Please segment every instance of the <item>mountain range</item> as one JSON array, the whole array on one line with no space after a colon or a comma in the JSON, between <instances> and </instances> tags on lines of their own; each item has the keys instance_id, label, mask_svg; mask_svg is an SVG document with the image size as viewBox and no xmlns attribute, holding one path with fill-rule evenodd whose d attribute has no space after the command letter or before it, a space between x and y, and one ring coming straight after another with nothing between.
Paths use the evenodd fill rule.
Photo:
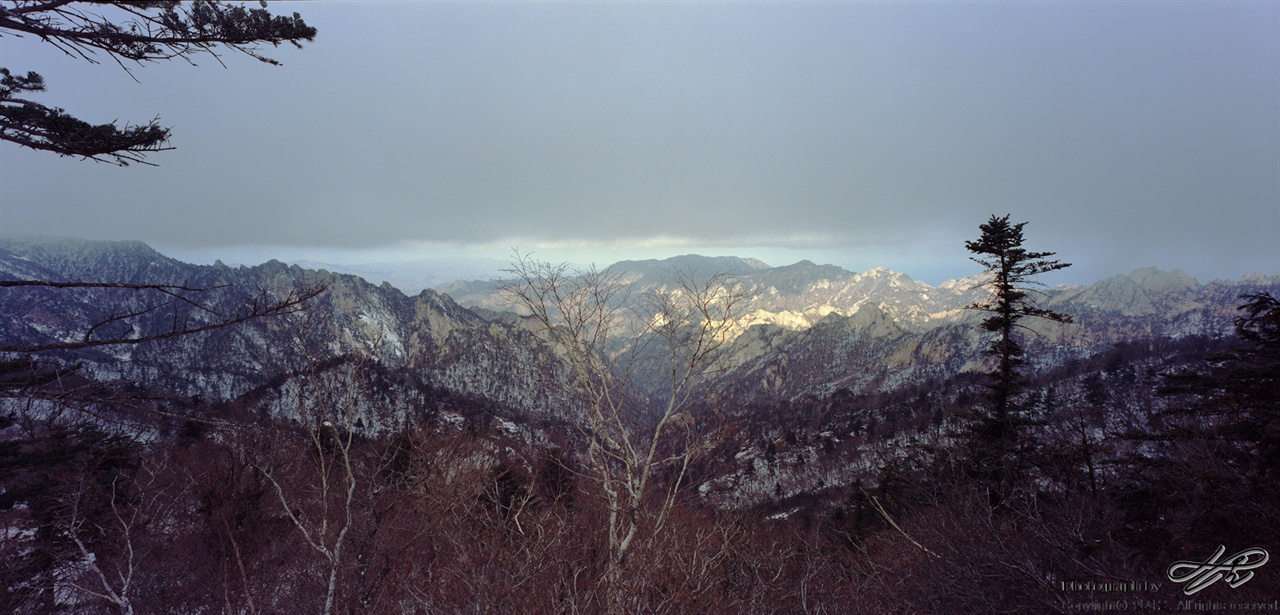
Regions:
<instances>
[{"instance_id":1,"label":"mountain range","mask_svg":"<svg viewBox=\"0 0 1280 615\"><path fill-rule=\"evenodd\" d=\"M183 284L211 289L199 294L199 308L180 302L159 312L150 304L173 300L110 289L10 288L0 295L0 340L30 344L70 340L126 309L150 309L135 326L158 328L177 315L195 322L211 321L262 295L275 296L313 284L327 288L304 312L154 344L100 348L68 353L96 378L156 382L180 393L210 399L235 399L283 374L303 369L301 355L331 359L356 351L370 355L385 369L403 374L418 384L491 401L518 413L552 417L566 400L553 399L540 379L555 372L556 358L524 319L512 315L513 305L497 281L460 282L409 296L386 283L376 286L359 277L271 261L257 266L191 265L165 256L140 243L9 237L0 242L0 279ZM985 296L979 276L932 286L880 267L859 273L806 261L773 268L753 259L688 255L662 260L618 262L610 267L635 293L669 288L676 270L697 278L725 274L742 297L740 323L733 329L726 369L711 384L720 396L755 403L828 395L843 388L856 394L889 392L906 385L983 370L981 314L964 308ZM1043 288L1041 305L1075 316L1075 324L1037 324L1027 343L1033 373L1101 354L1118 344L1147 339L1177 339L1193 336L1220 337L1229 333L1239 294L1280 289L1280 276L1251 275L1240 280L1200 283L1182 272L1149 268L1083 285Z\"/></svg>"},{"instance_id":2,"label":"mountain range","mask_svg":"<svg viewBox=\"0 0 1280 615\"><path fill-rule=\"evenodd\" d=\"M323 461L339 436L377 452L369 461L379 477L410 449L445 485L468 467L484 477L469 494L434 494L446 504L477 502L521 524L519 493L551 492L546 514L596 514L581 490L567 489L602 431L584 419L587 405L571 394L572 364L535 321L515 308L501 281L461 282L412 294L350 274L271 261L255 266L193 265L170 258L141 243L0 237L0 350L0 415L11 438L20 437L17 422L81 407L78 418L181 455L187 446L228 446L234 460L252 445L273 454L278 447ZM746 511L757 531L800 535L819 525L853 546L883 521L901 533L891 516L915 507L931 515L938 495L913 493L920 484L945 485L955 455L964 455L958 436L984 393L991 338L979 325L985 313L965 308L988 297L981 275L931 286L882 267L858 273L805 261L775 268L748 258L687 256L616 263L603 271L636 298L676 291L681 279L721 277L739 305L738 321L725 332L722 361L654 446L691 446L687 465L656 468L652 475L683 482L682 503L732 519ZM1162 396L1166 373L1205 369L1205 359L1233 346L1242 294L1280 293L1280 275L1200 282L1181 272L1147 268L1088 284L1038 288L1039 305L1073 316L1074 323L1029 323L1020 407L1037 423L1034 436L1065 473L1052 479L1092 490L1098 464L1122 463L1135 448L1134 430L1157 424L1180 401ZM145 343L132 340L215 325L318 291L301 309ZM641 366L627 383L626 396L659 398L664 374ZM652 419L645 404L626 407L628 425L609 434L640 433ZM623 338L602 348L621 355L634 340ZM390 499L402 503L429 491L415 487ZM619 311L637 322L654 322L658 314ZM938 530L959 537L973 526L965 516L956 531ZM529 476L530 491L522 491L514 476ZM497 544L505 546L516 533L501 533Z\"/></svg>"}]
</instances>

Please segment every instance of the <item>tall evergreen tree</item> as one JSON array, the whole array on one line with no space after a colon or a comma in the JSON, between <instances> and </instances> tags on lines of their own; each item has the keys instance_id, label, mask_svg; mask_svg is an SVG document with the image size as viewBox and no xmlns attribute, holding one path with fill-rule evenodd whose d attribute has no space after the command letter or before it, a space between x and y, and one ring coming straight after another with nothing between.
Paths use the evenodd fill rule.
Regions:
<instances>
[{"instance_id":1,"label":"tall evergreen tree","mask_svg":"<svg viewBox=\"0 0 1280 615\"><path fill-rule=\"evenodd\" d=\"M1073 322L1070 316L1036 306L1031 295L1035 276L1071 266L1056 260L1049 260L1055 253L1029 251L1022 247L1025 222L1010 223L1008 214L1002 217L992 215L987 223L980 225L981 236L977 241L966 241L966 248L975 255L970 258L983 266L991 277L981 285L992 290L989 298L966 307L991 314L980 323L984 330L998 334L985 352L998 360L991 373L985 404L975 412L969 425L967 436L971 469L979 478L1004 486L1022 467L1028 451L1022 437L1026 427L1032 423L1024 409L1017 405L1016 396L1021 387L1019 367L1023 362L1024 349L1014 335L1016 328L1027 328L1019 321L1030 317L1065 323Z\"/></svg>"}]
</instances>

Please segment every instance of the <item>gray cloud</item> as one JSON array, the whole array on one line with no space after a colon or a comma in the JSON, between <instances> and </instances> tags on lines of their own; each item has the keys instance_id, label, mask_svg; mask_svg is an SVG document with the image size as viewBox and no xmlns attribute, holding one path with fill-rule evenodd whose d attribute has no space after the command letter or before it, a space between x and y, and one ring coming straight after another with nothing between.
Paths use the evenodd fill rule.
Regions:
<instances>
[{"instance_id":1,"label":"gray cloud","mask_svg":"<svg viewBox=\"0 0 1280 615\"><path fill-rule=\"evenodd\" d=\"M600 4L328 3L276 8L301 12L321 33L306 50L279 49L280 69L229 56L226 71L212 61L139 67L136 84L116 66L78 63L35 41L0 39L6 67L43 72L50 84L48 101L89 119L146 121L156 115L173 128L177 151L153 157L161 167L118 169L0 145L0 230L138 239L191 249L252 244L368 248L414 241L491 245L585 242L602 250L668 237L696 246L808 248L819 254L845 254L845 266L892 265L965 273L962 243L991 212L1028 220L1033 247L1055 250L1096 276L1147 266L1182 267L1201 277L1280 271L1280 31L1280 7L1272 3L722 3Z\"/></svg>"}]
</instances>

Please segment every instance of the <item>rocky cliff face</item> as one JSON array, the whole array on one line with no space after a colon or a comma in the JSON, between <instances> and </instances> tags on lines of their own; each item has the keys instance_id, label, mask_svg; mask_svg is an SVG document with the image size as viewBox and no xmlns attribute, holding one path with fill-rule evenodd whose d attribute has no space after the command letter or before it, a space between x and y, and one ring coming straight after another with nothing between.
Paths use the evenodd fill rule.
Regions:
<instances>
[{"instance_id":1,"label":"rocky cliff face","mask_svg":"<svg viewBox=\"0 0 1280 615\"><path fill-rule=\"evenodd\" d=\"M123 282L133 284L178 284L207 290L181 293L181 299L156 291L89 288L8 288L0 290L0 345L35 344L77 341L91 330L95 340L105 336L128 338L171 329L175 323L209 324L242 311L251 301L270 302L298 289L320 286L326 289L299 313L253 320L236 326L139 345L114 345L53 353L65 361L81 363L83 372L102 380L127 379L183 395L232 400L285 375L349 355L369 358L388 371L400 372L422 385L464 393L534 414L544 414L563 403L544 392L543 379L557 370L555 360L519 320L489 321L430 289L410 298L389 285L374 286L355 276L309 270L275 261L252 267L196 266L169 259L142 244L69 240L6 240L0 243L0 279L36 279L61 282Z\"/></svg>"},{"instance_id":2,"label":"rocky cliff face","mask_svg":"<svg viewBox=\"0 0 1280 615\"><path fill-rule=\"evenodd\" d=\"M744 297L741 320L727 362L731 368L714 384L719 393L742 401L765 402L790 399L803 394L825 395L844 388L856 393L888 392L909 384L988 369L982 353L989 341L977 327L983 315L964 307L985 298L981 275L932 286L881 267L858 273L805 261L782 267L768 267L758 262L685 256L663 261L618 263L639 292L669 287L671 270L691 270L705 276L721 267ZM1041 289L1040 305L1074 316L1075 324L1026 321L1031 333L1025 340L1032 373L1093 356L1121 343L1150 339L1176 339L1199 335L1212 338L1229 335L1240 293L1280 290L1280 276L1250 276L1238 281L1215 281L1202 285L1183 272L1146 268L1091 284ZM497 283L457 284L462 301L487 306L499 305L493 290Z\"/></svg>"},{"instance_id":3,"label":"rocky cliff face","mask_svg":"<svg viewBox=\"0 0 1280 615\"><path fill-rule=\"evenodd\" d=\"M736 369L728 375L725 385L746 398L758 400L788 399L803 394L825 395L844 387L856 393L888 392L907 384L989 369L982 354L989 341L978 327L982 314L936 303L932 308L947 307L926 318L911 317L928 309L920 305L898 304L899 319L890 317L893 308L865 303L851 316L843 316L838 310L804 330L766 329L741 337L734 347ZM1024 341L1032 374L1105 352L1117 344L1146 339L1178 339L1191 336L1220 337L1230 334L1240 293L1280 290L1280 277L1199 284L1181 272L1139 271L1129 276L1118 276L1089 286L1047 289L1041 304L1074 317L1075 324L1026 321L1030 330Z\"/></svg>"},{"instance_id":4,"label":"rocky cliff face","mask_svg":"<svg viewBox=\"0 0 1280 615\"><path fill-rule=\"evenodd\" d=\"M421 386L475 397L526 415L555 417L571 405L546 384L561 372L558 362L521 318L508 312L465 308L446 294L428 290L409 297L389 285L375 286L358 277L270 262L253 267L197 266L170 259L139 243L9 238L0 241L0 279L183 284L208 290L183 294L183 300L162 293L107 289L0 288L0 345L76 340L89 332L126 338L184 323L208 323L238 312L254 301L269 301L301 288L322 286L328 289L297 314L255 320L238 326L146 344L109 346L57 353L63 360L82 364L86 373L103 380L126 379L208 399L233 399L324 362L350 356L365 357L406 383L394 404L411 405ZM856 273L806 262L771 268L752 260L688 256L666 261L623 262L615 265L637 292L665 288L674 269L708 277L713 272L729 272L743 297L743 319L726 359L729 368L711 384L720 398L768 402L847 389L855 393L887 392L912 384L986 369L982 352L988 342L977 325L982 315L963 307L983 297L976 278L931 286L883 268ZM1280 275L1200 284L1183 273L1145 269L1090 285L1045 289L1042 305L1075 316L1076 324L1030 323L1037 334L1026 338L1032 372L1087 358L1131 340L1227 335L1241 292L1280 291ZM468 305L511 309L492 282L455 285L456 292Z\"/></svg>"}]
</instances>

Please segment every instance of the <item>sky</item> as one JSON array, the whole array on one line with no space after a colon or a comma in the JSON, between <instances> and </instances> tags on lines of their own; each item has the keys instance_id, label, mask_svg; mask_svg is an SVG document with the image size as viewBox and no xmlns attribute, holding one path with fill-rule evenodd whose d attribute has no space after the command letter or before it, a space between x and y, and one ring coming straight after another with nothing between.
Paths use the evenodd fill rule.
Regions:
<instances>
[{"instance_id":1,"label":"sky","mask_svg":"<svg viewBox=\"0 0 1280 615\"><path fill-rule=\"evenodd\" d=\"M993 213L1026 222L1026 246L1075 264L1045 282L1087 282L1149 266L1183 270L1202 280L1280 273L1280 3L1276 2L363 2L269 3L273 12L297 12L320 32L313 43L267 50L283 66L270 66L231 51L218 60L205 56L123 69L108 57L93 65L32 38L0 37L0 66L43 74L49 89L37 99L89 121L142 124L158 116L177 150L150 155L155 165L123 168L0 144L0 232L141 240L182 260L254 264L272 258L349 264L404 261L504 262L515 248L545 260L600 263L692 253L754 257L776 266L806 259L859 271L882 265L931 283L979 273L963 245Z\"/></svg>"}]
</instances>

